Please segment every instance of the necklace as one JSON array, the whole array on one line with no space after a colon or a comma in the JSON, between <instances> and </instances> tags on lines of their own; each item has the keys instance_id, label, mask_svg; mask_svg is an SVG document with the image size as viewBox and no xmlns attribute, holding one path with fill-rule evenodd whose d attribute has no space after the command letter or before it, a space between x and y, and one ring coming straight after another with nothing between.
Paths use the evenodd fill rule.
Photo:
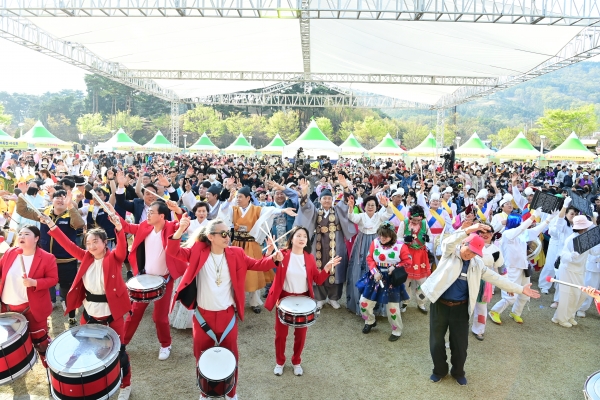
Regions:
<instances>
[{"instance_id":1,"label":"necklace","mask_svg":"<svg viewBox=\"0 0 600 400\"><path fill-rule=\"evenodd\" d=\"M219 286L220 286L222 282L221 278L222 266L224 259L224 254L223 252L222 257L218 265L217 264L216 259L215 261L214 253L211 252L211 258L215 267L216 277L215 283Z\"/></svg>"}]
</instances>

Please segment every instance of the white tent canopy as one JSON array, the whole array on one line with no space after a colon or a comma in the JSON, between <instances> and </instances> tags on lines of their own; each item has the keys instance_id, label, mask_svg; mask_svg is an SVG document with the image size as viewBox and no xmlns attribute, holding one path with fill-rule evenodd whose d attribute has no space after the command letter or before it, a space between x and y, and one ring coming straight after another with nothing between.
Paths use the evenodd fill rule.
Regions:
<instances>
[{"instance_id":1,"label":"white tent canopy","mask_svg":"<svg viewBox=\"0 0 600 400\"><path fill-rule=\"evenodd\" d=\"M340 148L328 139L319 128L315 121L312 120L306 129L296 140L285 147L283 153L283 157L294 158L299 148L302 148L306 156L313 158L323 155L327 156L334 160L338 159L340 151Z\"/></svg>"}]
</instances>

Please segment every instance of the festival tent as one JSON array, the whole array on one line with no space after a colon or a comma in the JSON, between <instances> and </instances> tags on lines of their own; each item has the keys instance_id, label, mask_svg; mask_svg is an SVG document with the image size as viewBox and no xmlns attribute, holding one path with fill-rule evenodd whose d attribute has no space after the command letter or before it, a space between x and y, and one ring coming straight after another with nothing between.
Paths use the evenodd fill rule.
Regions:
<instances>
[{"instance_id":1,"label":"festival tent","mask_svg":"<svg viewBox=\"0 0 600 400\"><path fill-rule=\"evenodd\" d=\"M360 157L368 151L357 141L352 132L345 141L340 145L341 153L340 155L346 157Z\"/></svg>"},{"instance_id":2,"label":"festival tent","mask_svg":"<svg viewBox=\"0 0 600 400\"><path fill-rule=\"evenodd\" d=\"M262 154L269 154L282 155L285 145L286 147L285 143L278 133L267 146L257 150Z\"/></svg>"},{"instance_id":3,"label":"festival tent","mask_svg":"<svg viewBox=\"0 0 600 400\"><path fill-rule=\"evenodd\" d=\"M430 157L432 158L438 156L437 146L437 142L433 135L430 133L419 145L412 149L407 152L407 155L411 157Z\"/></svg>"},{"instance_id":4,"label":"festival tent","mask_svg":"<svg viewBox=\"0 0 600 400\"><path fill-rule=\"evenodd\" d=\"M206 133L203 133L196 143L195 143L190 147L186 150L192 153L201 152L212 152L214 153L219 151L219 148L215 145L213 143L210 139Z\"/></svg>"},{"instance_id":5,"label":"festival tent","mask_svg":"<svg viewBox=\"0 0 600 400\"><path fill-rule=\"evenodd\" d=\"M255 154L256 150L247 140L241 132L234 142L223 150L227 154L233 153L234 154Z\"/></svg>"},{"instance_id":6,"label":"festival tent","mask_svg":"<svg viewBox=\"0 0 600 400\"><path fill-rule=\"evenodd\" d=\"M121 127L112 137L105 142L99 143L95 148L96 150L113 151L121 152L138 151L142 151L142 145L136 143L133 139L128 136Z\"/></svg>"},{"instance_id":7,"label":"festival tent","mask_svg":"<svg viewBox=\"0 0 600 400\"><path fill-rule=\"evenodd\" d=\"M369 155L373 158L377 157L380 158L401 158L405 151L399 147L389 133L388 133L377 146L368 151Z\"/></svg>"},{"instance_id":8,"label":"festival tent","mask_svg":"<svg viewBox=\"0 0 600 400\"><path fill-rule=\"evenodd\" d=\"M540 152L534 148L522 132L520 132L513 141L499 151L495 153L494 157L499 159L514 160L532 160L536 159L540 156Z\"/></svg>"},{"instance_id":9,"label":"festival tent","mask_svg":"<svg viewBox=\"0 0 600 400\"><path fill-rule=\"evenodd\" d=\"M73 145L58 138L47 130L40 121L37 121L35 125L26 133L17 140L26 144L30 148L40 149L57 148L68 149L73 150Z\"/></svg>"},{"instance_id":10,"label":"festival tent","mask_svg":"<svg viewBox=\"0 0 600 400\"><path fill-rule=\"evenodd\" d=\"M330 141L320 129L314 120L311 121L305 131L293 142L286 146L285 145L283 156L294 159L299 148L303 149L305 155L309 158L315 158L319 156L327 156L334 160L338 159L340 151L340 148Z\"/></svg>"},{"instance_id":11,"label":"festival tent","mask_svg":"<svg viewBox=\"0 0 600 400\"><path fill-rule=\"evenodd\" d=\"M177 150L177 148L162 134L160 130L159 130L150 141L145 144L142 148L149 150L160 150L164 151L171 150L169 151Z\"/></svg>"},{"instance_id":12,"label":"festival tent","mask_svg":"<svg viewBox=\"0 0 600 400\"><path fill-rule=\"evenodd\" d=\"M574 132L572 132L564 142L556 148L545 155L545 160L551 160L588 161L593 161L596 157L596 155L587 149Z\"/></svg>"},{"instance_id":13,"label":"festival tent","mask_svg":"<svg viewBox=\"0 0 600 400\"><path fill-rule=\"evenodd\" d=\"M0 130L0 148L4 148L11 149L9 148L20 149L25 149L27 148L27 144L25 142L21 142L11 136L5 132L1 129Z\"/></svg>"},{"instance_id":14,"label":"festival tent","mask_svg":"<svg viewBox=\"0 0 600 400\"><path fill-rule=\"evenodd\" d=\"M481 140L476 132L461 146L455 150L455 156L458 158L467 159L465 158L474 159L485 158L494 153L493 150L489 149Z\"/></svg>"}]
</instances>

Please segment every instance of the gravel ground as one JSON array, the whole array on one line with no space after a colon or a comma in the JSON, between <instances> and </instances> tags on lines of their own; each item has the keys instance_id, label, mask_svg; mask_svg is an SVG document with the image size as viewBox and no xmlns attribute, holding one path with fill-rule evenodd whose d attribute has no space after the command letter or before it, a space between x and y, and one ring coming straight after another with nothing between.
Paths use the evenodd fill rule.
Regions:
<instances>
[{"instance_id":1,"label":"gravel ground","mask_svg":"<svg viewBox=\"0 0 600 400\"><path fill-rule=\"evenodd\" d=\"M239 325L240 362L238 395L241 400L310 399L344 400L349 399L487 399L583 399L582 390L587 377L600 369L597 357L600 319L595 310L589 310L587 318L578 318L579 325L568 330L552 323L551 295L543 295L540 300L532 300L523 312L524 324L518 325L508 317L508 309L503 315L503 326L497 326L489 321L484 342L479 342L471 335L466 369L469 385L462 388L449 376L436 385L429 382L432 366L428 346L429 317L421 314L413 303L403 315L404 331L400 340L394 343L387 341L390 331L386 318L378 318L378 326L367 335L361 333L363 321L343 308L336 310L327 305L317 323L310 327L303 356L304 376L293 376L290 360L293 340L291 329L286 353L288 357L283 377L274 376L274 314L264 310L259 316L246 309L246 321ZM149 307L137 333L128 347L132 365L132 400L151 399L198 399L199 392L195 385L195 368L192 350L191 330L183 331L172 329L173 349L169 360L158 361L158 343ZM48 398L48 388L44 370L40 363L14 384L0 387L0 400L11 399L39 400ZM52 316L51 333L53 337L66 329L66 319L56 309ZM498 290L491 304L500 299Z\"/></svg>"}]
</instances>

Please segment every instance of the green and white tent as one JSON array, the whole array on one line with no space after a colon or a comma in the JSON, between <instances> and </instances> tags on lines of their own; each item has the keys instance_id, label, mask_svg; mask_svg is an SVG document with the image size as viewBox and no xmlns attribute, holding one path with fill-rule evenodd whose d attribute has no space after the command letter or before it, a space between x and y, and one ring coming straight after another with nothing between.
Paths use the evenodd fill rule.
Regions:
<instances>
[{"instance_id":1,"label":"green and white tent","mask_svg":"<svg viewBox=\"0 0 600 400\"><path fill-rule=\"evenodd\" d=\"M56 137L46 129L40 121L37 121L35 125L26 133L17 140L21 142L26 143L29 148L40 149L56 148L73 150L73 145Z\"/></svg>"},{"instance_id":2,"label":"green and white tent","mask_svg":"<svg viewBox=\"0 0 600 400\"><path fill-rule=\"evenodd\" d=\"M430 133L419 145L412 149L407 152L408 156L413 157L429 157L433 158L439 155L439 153L437 150L437 142L434 136Z\"/></svg>"},{"instance_id":3,"label":"green and white tent","mask_svg":"<svg viewBox=\"0 0 600 400\"><path fill-rule=\"evenodd\" d=\"M25 149L27 148L27 144L25 142L21 142L17 139L14 138L5 132L1 129L0 130L0 148L4 148L8 149L12 148L17 149Z\"/></svg>"},{"instance_id":4,"label":"green and white tent","mask_svg":"<svg viewBox=\"0 0 600 400\"><path fill-rule=\"evenodd\" d=\"M550 160L555 161L559 160L564 161L568 160L571 161L593 161L596 157L596 155L590 151L585 146L573 131L566 140L555 149L544 155L546 160Z\"/></svg>"},{"instance_id":5,"label":"green and white tent","mask_svg":"<svg viewBox=\"0 0 600 400\"><path fill-rule=\"evenodd\" d=\"M399 147L389 133L388 133L377 146L368 151L369 155L373 158L393 158L398 159L402 157L405 152L402 148Z\"/></svg>"},{"instance_id":6,"label":"green and white tent","mask_svg":"<svg viewBox=\"0 0 600 400\"><path fill-rule=\"evenodd\" d=\"M203 133L196 143L195 143L186 150L192 153L203 152L208 152L215 153L219 151L219 148L215 145L213 143L210 139L206 133Z\"/></svg>"},{"instance_id":7,"label":"green and white tent","mask_svg":"<svg viewBox=\"0 0 600 400\"><path fill-rule=\"evenodd\" d=\"M248 141L241 132L234 142L223 150L227 154L255 154L256 150Z\"/></svg>"},{"instance_id":8,"label":"green and white tent","mask_svg":"<svg viewBox=\"0 0 600 400\"><path fill-rule=\"evenodd\" d=\"M293 142L284 147L283 157L294 158L299 148L303 149L305 155L309 158L315 158L319 156L327 156L334 160L338 159L340 152L340 148L330 141L320 129L314 120L311 121L305 131Z\"/></svg>"},{"instance_id":9,"label":"green and white tent","mask_svg":"<svg viewBox=\"0 0 600 400\"><path fill-rule=\"evenodd\" d=\"M341 153L340 155L344 157L360 157L368 151L357 141L352 132L345 141L340 145Z\"/></svg>"},{"instance_id":10,"label":"green and white tent","mask_svg":"<svg viewBox=\"0 0 600 400\"><path fill-rule=\"evenodd\" d=\"M457 158L468 159L477 159L486 158L490 155L494 153L493 150L489 149L481 140L476 132L461 146L455 150L455 155Z\"/></svg>"},{"instance_id":11,"label":"green and white tent","mask_svg":"<svg viewBox=\"0 0 600 400\"><path fill-rule=\"evenodd\" d=\"M510 160L524 160L524 161L537 159L540 155L540 152L534 148L522 132L520 132L514 140L502 149L495 153L494 157L499 159Z\"/></svg>"},{"instance_id":12,"label":"green and white tent","mask_svg":"<svg viewBox=\"0 0 600 400\"><path fill-rule=\"evenodd\" d=\"M286 145L282 138L281 138L279 134L277 134L270 143L266 146L260 149L258 149L258 152L262 154L268 154L279 155L281 156Z\"/></svg>"},{"instance_id":13,"label":"green and white tent","mask_svg":"<svg viewBox=\"0 0 600 400\"><path fill-rule=\"evenodd\" d=\"M146 150L163 151L170 151L177 150L177 148L162 134L160 129L151 140L142 147Z\"/></svg>"},{"instance_id":14,"label":"green and white tent","mask_svg":"<svg viewBox=\"0 0 600 400\"><path fill-rule=\"evenodd\" d=\"M113 151L120 152L139 151L143 151L142 145L136 143L133 139L128 136L121 127L110 139L105 142L99 144L95 146L96 150Z\"/></svg>"}]
</instances>

